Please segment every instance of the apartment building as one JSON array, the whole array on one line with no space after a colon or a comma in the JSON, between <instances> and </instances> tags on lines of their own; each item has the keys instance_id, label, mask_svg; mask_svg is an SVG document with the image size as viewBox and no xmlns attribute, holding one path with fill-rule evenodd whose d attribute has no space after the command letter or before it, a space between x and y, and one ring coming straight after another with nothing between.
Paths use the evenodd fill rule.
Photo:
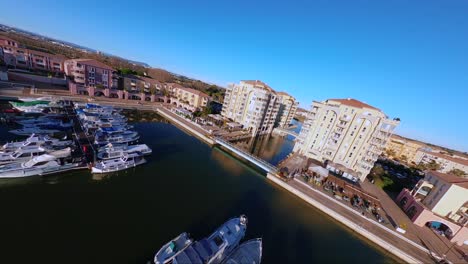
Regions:
<instances>
[{"instance_id":1,"label":"apartment building","mask_svg":"<svg viewBox=\"0 0 468 264\"><path fill-rule=\"evenodd\" d=\"M391 151L394 152L393 158L395 158L409 162L413 161L416 155L417 151L425 146L424 144L414 141L409 140L393 135L388 142L386 149Z\"/></svg>"},{"instance_id":2,"label":"apartment building","mask_svg":"<svg viewBox=\"0 0 468 264\"><path fill-rule=\"evenodd\" d=\"M111 88L113 84L113 68L93 59L72 59L64 61L65 70L65 74L72 79L74 83L84 87L107 88Z\"/></svg>"},{"instance_id":3,"label":"apartment building","mask_svg":"<svg viewBox=\"0 0 468 264\"><path fill-rule=\"evenodd\" d=\"M193 112L207 106L210 100L210 96L198 90L190 88L181 87L177 87L172 89L173 94L174 98L170 103L176 104L180 107L185 108Z\"/></svg>"},{"instance_id":4,"label":"apartment building","mask_svg":"<svg viewBox=\"0 0 468 264\"><path fill-rule=\"evenodd\" d=\"M328 169L337 174L355 181L359 180L363 181L366 177L374 165L374 163L382 152L394 130L399 125L399 119L390 119L380 110L374 107L354 99L329 99L322 102L313 102L312 107L303 125L294 147L293 151L326 164Z\"/></svg>"},{"instance_id":5,"label":"apartment building","mask_svg":"<svg viewBox=\"0 0 468 264\"><path fill-rule=\"evenodd\" d=\"M118 87L120 88L127 91L132 92L137 92L150 93L159 92L163 88L163 84L156 80L151 78L141 76L129 75L126 75L122 76L122 87Z\"/></svg>"},{"instance_id":6,"label":"apartment building","mask_svg":"<svg viewBox=\"0 0 468 264\"><path fill-rule=\"evenodd\" d=\"M11 39L1 36L0 37L0 48L3 54L3 60L7 66L14 68L24 69L29 70L36 70L60 73L64 71L64 62L66 58L64 56L52 54L45 52L29 49L23 47L17 42Z\"/></svg>"},{"instance_id":7,"label":"apartment building","mask_svg":"<svg viewBox=\"0 0 468 264\"><path fill-rule=\"evenodd\" d=\"M257 80L246 80L241 82L238 84L231 84L227 86L221 115L242 125L244 129L250 130L252 136L271 133L274 127L277 116L280 106L280 101L275 91L269 85Z\"/></svg>"},{"instance_id":8,"label":"apartment building","mask_svg":"<svg viewBox=\"0 0 468 264\"><path fill-rule=\"evenodd\" d=\"M414 156L413 161L416 164L427 164L433 162L440 164L440 168L438 171L443 173L447 173L455 169L457 169L465 172L465 175L468 175L468 160L459 157L455 157L444 154L437 152L432 152L428 150L424 149L419 149Z\"/></svg>"},{"instance_id":9,"label":"apartment building","mask_svg":"<svg viewBox=\"0 0 468 264\"><path fill-rule=\"evenodd\" d=\"M284 92L277 92L277 94L280 105L277 116L275 122L275 127L288 127L291 123L296 113L299 103L295 98L288 94Z\"/></svg>"},{"instance_id":10,"label":"apartment building","mask_svg":"<svg viewBox=\"0 0 468 264\"><path fill-rule=\"evenodd\" d=\"M452 175L434 171L427 171L424 179L418 182L411 192L406 188L399 194L396 200L399 205L414 223L420 226L437 226L440 231L453 242L462 245L463 243L468 244L468 230L466 226L468 222L468 179L461 178Z\"/></svg>"}]
</instances>

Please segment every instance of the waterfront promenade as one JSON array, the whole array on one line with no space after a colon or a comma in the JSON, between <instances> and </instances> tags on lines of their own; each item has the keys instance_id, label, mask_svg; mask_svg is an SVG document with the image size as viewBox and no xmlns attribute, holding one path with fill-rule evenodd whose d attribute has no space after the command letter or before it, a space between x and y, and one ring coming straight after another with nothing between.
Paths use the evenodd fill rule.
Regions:
<instances>
[{"instance_id":1,"label":"waterfront promenade","mask_svg":"<svg viewBox=\"0 0 468 264\"><path fill-rule=\"evenodd\" d=\"M387 230L375 221L364 218L359 214L348 209L337 201L331 198L325 196L316 190L297 180L286 183L270 173L267 178L273 181L310 204L323 211L336 220L346 225L354 231L378 245L390 253L407 262L426 263L435 262L430 256L430 252L424 246L396 233L394 230ZM130 101L110 99L102 100L98 99L94 101L103 104L109 104L125 108L144 110L155 111L179 127L212 146L216 142L203 129L189 121L173 113L162 104L152 104L138 103ZM64 99L80 101L87 101L85 97L79 96L60 96ZM313 199L314 203L310 202Z\"/></svg>"}]
</instances>

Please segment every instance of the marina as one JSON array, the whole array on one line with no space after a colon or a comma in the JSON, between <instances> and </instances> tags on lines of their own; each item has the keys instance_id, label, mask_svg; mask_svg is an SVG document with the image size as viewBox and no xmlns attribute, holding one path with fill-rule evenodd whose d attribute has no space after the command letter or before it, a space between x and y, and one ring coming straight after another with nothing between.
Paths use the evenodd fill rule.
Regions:
<instances>
[{"instance_id":1,"label":"marina","mask_svg":"<svg viewBox=\"0 0 468 264\"><path fill-rule=\"evenodd\" d=\"M212 148L180 130L161 118L152 122L129 122L153 152L145 165L101 176L84 170L58 174L41 179L5 179L2 183L1 199L7 200L20 190L28 190L34 194L35 199L31 201L27 196L16 198L14 203L6 204L6 212L14 213L15 217L3 218L0 222L13 227L6 231L5 236L14 239L13 233L17 233L20 227L11 221L20 217L28 217L31 210L40 210L48 218L36 220L38 225L47 226L48 231L31 226L27 227L28 237L32 237L23 247L35 255L34 260L47 260L54 263L66 260L70 263L82 263L91 258L96 262L133 263L147 263L159 248L185 230L191 233L191 237L201 238L211 233L222 223L234 215L244 213L249 216L249 227L245 236L245 241L261 236L263 241L262 263L289 263L307 259L314 261L358 261L364 257L375 263L387 263L393 260L389 254L371 246L336 224L316 210L266 181L265 177L216 148ZM282 156L282 146L289 146L288 139L275 137L269 140ZM47 237L48 247L53 247L56 253L52 257L39 242L38 237ZM12 250L1 257L8 262L13 262L18 251ZM73 255L73 248L81 248L83 252L71 260L67 257ZM341 255L327 255L328 250L341 250ZM70 208L77 212L72 214L63 214L63 208ZM89 234L100 233L94 240L88 240ZM7 130L3 126L1 133L9 137ZM82 145L86 145L87 139L82 135ZM271 156L272 161L285 158ZM67 240L67 247L58 241ZM24 261L33 261L33 258L25 257ZM106 224L96 226L96 221ZM18 212L17 205L24 209ZM181 195L174 195L174 189ZM61 219L52 222L47 219ZM67 236L60 230L67 230ZM77 226L70 230L69 225ZM182 211L185 217L179 217ZM85 216L76 218L77 214ZM73 236L73 241L67 238Z\"/></svg>"},{"instance_id":2,"label":"marina","mask_svg":"<svg viewBox=\"0 0 468 264\"><path fill-rule=\"evenodd\" d=\"M26 140L6 143L1 147L0 156L0 165L0 178L13 178L39 176L63 172L76 169L90 169L92 173L102 174L123 170L147 163L143 156L151 155L152 150L145 144L133 145L138 142L139 136L137 132L131 130L133 126L127 125L127 118L120 114L121 109L95 104L75 104L71 101L55 100L44 98L19 98L19 100L9 102L12 108L18 110L10 112L7 117L16 129L9 130L8 132L19 136L27 136ZM65 140L70 137L74 140ZM61 141L58 137L63 137Z\"/></svg>"}]
</instances>

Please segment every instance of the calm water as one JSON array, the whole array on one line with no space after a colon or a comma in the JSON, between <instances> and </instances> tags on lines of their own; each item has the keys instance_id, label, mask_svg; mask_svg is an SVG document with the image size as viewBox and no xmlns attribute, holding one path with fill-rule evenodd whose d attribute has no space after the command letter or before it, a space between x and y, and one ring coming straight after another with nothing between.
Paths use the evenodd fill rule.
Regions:
<instances>
[{"instance_id":1,"label":"calm water","mask_svg":"<svg viewBox=\"0 0 468 264\"><path fill-rule=\"evenodd\" d=\"M153 148L153 154L146 165L127 171L109 175L105 177L93 175L86 171L76 172L53 176L0 181L0 193L1 213L0 217L1 239L0 263L146 263L162 245L183 231L190 232L196 239L206 236L227 219L244 213L250 218L246 238L264 237L264 263L385 263L393 261L385 253L367 244L329 218L288 193L266 181L265 177L219 150L206 145L169 124L162 122L136 123L136 128L141 134L143 142ZM274 153L279 149L280 157L290 146L288 138L265 142L270 160L280 159ZM0 127L0 137L7 140L6 127Z\"/></svg>"}]
</instances>

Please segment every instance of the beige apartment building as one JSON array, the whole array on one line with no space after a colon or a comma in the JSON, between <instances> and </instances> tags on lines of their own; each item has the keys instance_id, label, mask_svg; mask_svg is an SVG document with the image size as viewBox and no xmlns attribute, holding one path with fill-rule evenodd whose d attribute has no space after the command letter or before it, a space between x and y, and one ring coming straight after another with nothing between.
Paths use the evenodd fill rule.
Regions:
<instances>
[{"instance_id":1,"label":"beige apartment building","mask_svg":"<svg viewBox=\"0 0 468 264\"><path fill-rule=\"evenodd\" d=\"M441 165L438 171L443 173L447 173L455 169L457 169L465 172L465 177L468 177L468 160L457 157L453 157L448 155L437 152L433 152L423 149L419 149L415 155L413 161L416 164L421 164L419 163L425 164L429 163L433 161Z\"/></svg>"},{"instance_id":2,"label":"beige apartment building","mask_svg":"<svg viewBox=\"0 0 468 264\"><path fill-rule=\"evenodd\" d=\"M200 91L191 88L179 87L174 87L172 91L174 98L170 102L193 112L207 106L210 100L210 96Z\"/></svg>"},{"instance_id":3,"label":"beige apartment building","mask_svg":"<svg viewBox=\"0 0 468 264\"><path fill-rule=\"evenodd\" d=\"M288 127L291 123L296 113L299 103L294 97L284 92L278 92L275 94L277 94L280 104L279 110L276 119L275 123L275 127Z\"/></svg>"},{"instance_id":4,"label":"beige apartment building","mask_svg":"<svg viewBox=\"0 0 468 264\"><path fill-rule=\"evenodd\" d=\"M271 87L261 81L255 80L240 81L240 84L231 84L227 87L221 114L225 117L234 121L242 125L244 129L250 129L252 136L271 133L274 127L277 116L280 106L280 101L279 97Z\"/></svg>"},{"instance_id":5,"label":"beige apartment building","mask_svg":"<svg viewBox=\"0 0 468 264\"><path fill-rule=\"evenodd\" d=\"M388 142L387 147L386 145L386 150L390 150L394 152L395 153L393 157L401 160L405 160L409 162L413 161L416 155L417 151L425 146L421 143L414 141L409 140L393 135Z\"/></svg>"},{"instance_id":6,"label":"beige apartment building","mask_svg":"<svg viewBox=\"0 0 468 264\"><path fill-rule=\"evenodd\" d=\"M384 149L391 135L400 122L399 119L390 119L380 110L374 107L354 99L331 99L321 102L313 102L312 107L305 121L295 144L293 151L326 164L329 170L344 177L354 180L359 180L363 181L369 173L377 159Z\"/></svg>"}]
</instances>

